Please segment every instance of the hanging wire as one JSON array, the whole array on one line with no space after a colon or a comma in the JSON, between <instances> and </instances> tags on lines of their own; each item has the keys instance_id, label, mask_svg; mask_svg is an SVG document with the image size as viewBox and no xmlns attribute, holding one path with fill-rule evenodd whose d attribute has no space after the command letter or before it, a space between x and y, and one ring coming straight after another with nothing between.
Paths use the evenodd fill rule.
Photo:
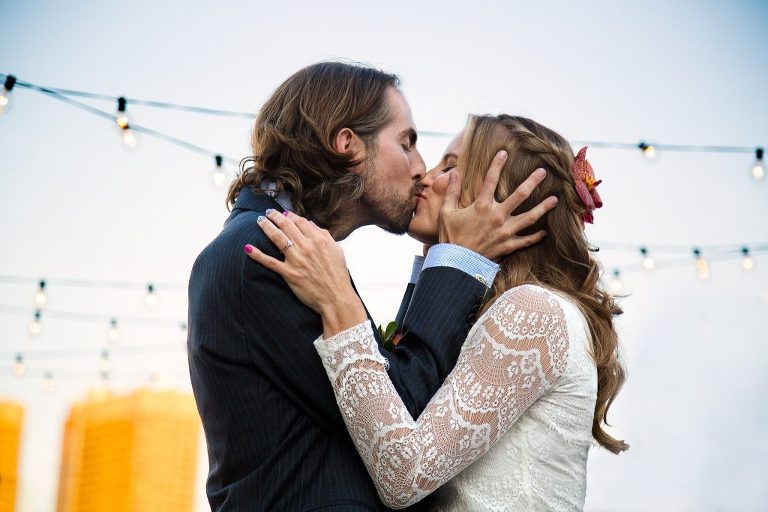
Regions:
<instances>
[{"instance_id":1,"label":"hanging wire","mask_svg":"<svg viewBox=\"0 0 768 512\"><path fill-rule=\"evenodd\" d=\"M115 124L117 121L117 117L111 113L103 111L90 105L73 99L60 93L53 89L17 80L17 86L27 88L41 93L102 118L109 120ZM154 138L165 141L193 152L211 157L221 154L156 130L140 125L132 123L130 127L134 131L138 133L142 133ZM229 163L235 165L239 165L240 161L230 157L222 157ZM113 99L117 101L117 97Z\"/></svg>"},{"instance_id":2,"label":"hanging wire","mask_svg":"<svg viewBox=\"0 0 768 512\"><path fill-rule=\"evenodd\" d=\"M183 283L179 283L148 281L141 281L96 280L78 279L56 278L46 278L45 281L50 289L51 285L64 287L85 288L122 289L138 289L147 290L148 283L152 284L155 291L159 290L164 291L187 292L187 285ZM0 283L17 284L38 284L41 279L29 277L13 275L0 275Z\"/></svg>"},{"instance_id":3,"label":"hanging wire","mask_svg":"<svg viewBox=\"0 0 768 512\"><path fill-rule=\"evenodd\" d=\"M110 325L115 316L88 313L54 310L45 310L45 319L52 318L87 323L106 325ZM156 318L129 316L118 316L121 325L132 325L136 326L185 328L186 324L179 320ZM29 316L30 312L29 307L0 304L0 313L12 314L23 316Z\"/></svg>"},{"instance_id":4,"label":"hanging wire","mask_svg":"<svg viewBox=\"0 0 768 512\"><path fill-rule=\"evenodd\" d=\"M41 86L17 79L15 86L36 90L85 109L96 115L114 120L112 115L71 99L70 96L79 97L114 103L121 97L68 89ZM252 112L237 111L208 108L164 102L147 100L125 97L128 103L154 108L191 112L200 114L251 119L256 119L256 114ZM662 144L655 143L651 145L657 150L677 152L738 153L753 153L763 147L747 146L705 145ZM573 140L571 144L581 146L589 146L595 148L631 150L636 151L648 145L643 141L636 143L599 141L589 140ZM209 156L215 156L216 153L168 135L143 127L130 126L135 130ZM419 132L421 137L442 138L453 138L456 133L449 132L424 130ZM239 164L235 159L227 158L230 163ZM0 80L9 75L0 74Z\"/></svg>"}]
</instances>

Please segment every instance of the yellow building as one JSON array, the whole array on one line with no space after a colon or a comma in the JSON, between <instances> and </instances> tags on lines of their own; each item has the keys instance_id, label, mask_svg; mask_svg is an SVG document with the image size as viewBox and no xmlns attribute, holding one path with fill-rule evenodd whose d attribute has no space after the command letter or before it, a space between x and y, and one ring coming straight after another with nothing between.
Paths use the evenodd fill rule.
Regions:
<instances>
[{"instance_id":1,"label":"yellow building","mask_svg":"<svg viewBox=\"0 0 768 512\"><path fill-rule=\"evenodd\" d=\"M85 402L74 405L65 424L57 512L90 512L189 511L193 510L195 473L200 431L200 422L193 396L172 391L159 391L142 390L129 395L119 396L108 394L92 396Z\"/></svg>"},{"instance_id":2,"label":"yellow building","mask_svg":"<svg viewBox=\"0 0 768 512\"><path fill-rule=\"evenodd\" d=\"M0 399L0 512L14 512L18 475L18 463L23 415L23 407L16 403Z\"/></svg>"}]
</instances>

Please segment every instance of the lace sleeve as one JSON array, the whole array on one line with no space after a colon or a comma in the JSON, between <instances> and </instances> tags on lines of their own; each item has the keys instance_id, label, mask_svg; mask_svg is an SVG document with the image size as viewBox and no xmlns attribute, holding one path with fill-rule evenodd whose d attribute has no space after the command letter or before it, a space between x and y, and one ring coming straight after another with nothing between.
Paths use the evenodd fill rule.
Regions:
<instances>
[{"instance_id":1,"label":"lace sleeve","mask_svg":"<svg viewBox=\"0 0 768 512\"><path fill-rule=\"evenodd\" d=\"M326 340L320 338L314 342L332 384L345 423L384 504L391 508L403 508L421 500L479 458L511 427L524 411L550 388L565 369L569 343L565 318L559 303L551 293L541 288L527 285L509 290L496 301L472 328L465 342L455 368L416 421L411 417L385 371L386 360L380 354L369 322L348 329Z\"/></svg>"}]
</instances>

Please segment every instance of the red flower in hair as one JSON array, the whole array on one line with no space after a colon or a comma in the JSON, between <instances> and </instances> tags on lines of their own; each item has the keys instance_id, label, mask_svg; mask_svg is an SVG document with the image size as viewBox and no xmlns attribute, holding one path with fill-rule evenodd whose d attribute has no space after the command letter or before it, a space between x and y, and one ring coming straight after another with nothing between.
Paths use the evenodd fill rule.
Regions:
<instances>
[{"instance_id":1,"label":"red flower in hair","mask_svg":"<svg viewBox=\"0 0 768 512\"><path fill-rule=\"evenodd\" d=\"M592 224L594 219L592 212L597 208L602 207L603 203L596 189L596 188L603 180L596 180L593 169L586 157L587 147L583 147L577 154L573 164L572 171L575 182L575 188L585 207L582 217L583 222Z\"/></svg>"}]
</instances>

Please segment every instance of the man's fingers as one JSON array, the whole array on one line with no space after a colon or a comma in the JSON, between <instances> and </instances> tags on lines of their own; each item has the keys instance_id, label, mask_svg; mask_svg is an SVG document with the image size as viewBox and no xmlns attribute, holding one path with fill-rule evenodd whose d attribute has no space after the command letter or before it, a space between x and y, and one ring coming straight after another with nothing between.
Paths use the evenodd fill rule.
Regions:
<instances>
[{"instance_id":1,"label":"man's fingers","mask_svg":"<svg viewBox=\"0 0 768 512\"><path fill-rule=\"evenodd\" d=\"M540 242L546 237L546 232L542 230L534 234L520 237L516 237L511 240L501 248L502 253L498 256L504 256L531 246Z\"/></svg>"},{"instance_id":2,"label":"man's fingers","mask_svg":"<svg viewBox=\"0 0 768 512\"><path fill-rule=\"evenodd\" d=\"M275 272L283 276L284 268L284 263L264 253L254 246L250 244L246 244L243 248L248 257L254 261Z\"/></svg>"},{"instance_id":3,"label":"man's fingers","mask_svg":"<svg viewBox=\"0 0 768 512\"><path fill-rule=\"evenodd\" d=\"M521 231L533 225L557 205L558 200L556 196L551 196L540 202L536 207L535 207L529 211L513 217L516 227L516 232Z\"/></svg>"},{"instance_id":4,"label":"man's fingers","mask_svg":"<svg viewBox=\"0 0 768 512\"><path fill-rule=\"evenodd\" d=\"M515 191L502 203L504 209L507 213L508 216L523 203L531 194L538 185L543 181L546 176L546 171L540 168L535 170L523 183L519 185Z\"/></svg>"},{"instance_id":5,"label":"man's fingers","mask_svg":"<svg viewBox=\"0 0 768 512\"><path fill-rule=\"evenodd\" d=\"M442 209L450 211L458 209L460 194L460 184L458 179L458 175L454 169L449 172L449 183L446 189L442 204Z\"/></svg>"},{"instance_id":6,"label":"man's fingers","mask_svg":"<svg viewBox=\"0 0 768 512\"><path fill-rule=\"evenodd\" d=\"M501 149L495 156L486 174L481 191L476 202L484 202L489 204L493 204L496 189L498 184L501 171L507 159L507 152Z\"/></svg>"}]
</instances>

